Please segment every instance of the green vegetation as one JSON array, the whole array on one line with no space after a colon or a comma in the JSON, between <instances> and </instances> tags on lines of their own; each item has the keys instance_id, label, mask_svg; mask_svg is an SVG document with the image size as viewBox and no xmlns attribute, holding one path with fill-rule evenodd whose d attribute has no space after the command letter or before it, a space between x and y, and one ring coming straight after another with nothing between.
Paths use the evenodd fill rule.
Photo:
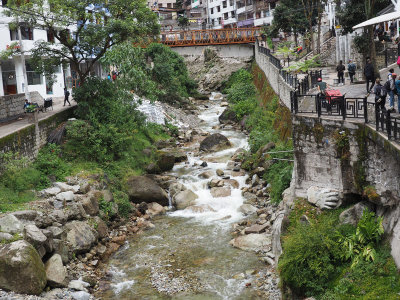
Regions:
<instances>
[{"instance_id":1,"label":"green vegetation","mask_svg":"<svg viewBox=\"0 0 400 300\"><path fill-rule=\"evenodd\" d=\"M400 277L387 246L381 240L383 232L382 219L375 217L374 213L365 210L361 219L356 227L349 225L342 225L339 221L339 214L344 210L320 211L303 199L297 199L289 218L289 226L283 237L283 253L279 262L279 270L284 290L290 287L291 292L298 296L312 296L318 299L398 299L400 290Z\"/></svg>"},{"instance_id":2,"label":"green vegetation","mask_svg":"<svg viewBox=\"0 0 400 300\"><path fill-rule=\"evenodd\" d=\"M289 185L291 179L292 169L292 163L286 159L291 158L286 153L263 156L260 152L262 147L270 142L275 142L275 149L272 151L290 151L292 147L290 140L287 139L289 135L287 131L290 123L290 112L286 111L279 103L279 99L273 92L261 70L259 70L257 66L253 66L252 73L247 70L242 69L232 74L228 80L223 84L223 92L228 94L228 99L234 112L239 120L244 119L246 128L250 133L249 138L250 151L245 156L245 160L242 166L246 169L250 171L258 167L264 167L266 170L263 177L271 186L269 191L271 200L276 203L280 202L282 193Z\"/></svg>"}]
</instances>

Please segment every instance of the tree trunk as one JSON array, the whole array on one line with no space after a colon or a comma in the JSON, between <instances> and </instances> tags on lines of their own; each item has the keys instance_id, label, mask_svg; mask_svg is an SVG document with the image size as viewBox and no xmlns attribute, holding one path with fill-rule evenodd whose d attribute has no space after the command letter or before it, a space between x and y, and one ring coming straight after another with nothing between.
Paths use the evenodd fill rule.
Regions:
<instances>
[{"instance_id":1,"label":"tree trunk","mask_svg":"<svg viewBox=\"0 0 400 300\"><path fill-rule=\"evenodd\" d=\"M322 11L321 2L318 2L318 21L317 38L317 54L320 54L321 50L321 29L322 15Z\"/></svg>"},{"instance_id":2,"label":"tree trunk","mask_svg":"<svg viewBox=\"0 0 400 300\"><path fill-rule=\"evenodd\" d=\"M370 48L368 49L370 49L369 53L371 61L374 67L374 72L376 75L376 77L379 76L376 61L376 51L374 37L374 32L373 27L372 25L368 27L368 37Z\"/></svg>"}]
</instances>

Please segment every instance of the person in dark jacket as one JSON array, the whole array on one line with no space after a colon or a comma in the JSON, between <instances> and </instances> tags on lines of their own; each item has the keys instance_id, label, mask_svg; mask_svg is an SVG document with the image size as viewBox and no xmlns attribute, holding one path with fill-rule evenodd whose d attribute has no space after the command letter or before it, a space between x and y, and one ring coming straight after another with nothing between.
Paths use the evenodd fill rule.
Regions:
<instances>
[{"instance_id":1,"label":"person in dark jacket","mask_svg":"<svg viewBox=\"0 0 400 300\"><path fill-rule=\"evenodd\" d=\"M370 58L367 58L367 61L364 70L364 74L366 78L366 85L367 93L370 93L374 85L375 81L374 68ZM369 87L369 83L371 82L372 83L371 87Z\"/></svg>"},{"instance_id":2,"label":"person in dark jacket","mask_svg":"<svg viewBox=\"0 0 400 300\"><path fill-rule=\"evenodd\" d=\"M387 91L384 86L381 85L379 77L377 80L376 78L376 83L374 89L375 98L376 108L380 111L385 111L385 105L386 101Z\"/></svg>"},{"instance_id":3,"label":"person in dark jacket","mask_svg":"<svg viewBox=\"0 0 400 300\"><path fill-rule=\"evenodd\" d=\"M338 82L340 85L341 81L344 85L344 77L345 65L344 67L343 63L341 59L339 62L339 64L336 69L338 73Z\"/></svg>"}]
</instances>

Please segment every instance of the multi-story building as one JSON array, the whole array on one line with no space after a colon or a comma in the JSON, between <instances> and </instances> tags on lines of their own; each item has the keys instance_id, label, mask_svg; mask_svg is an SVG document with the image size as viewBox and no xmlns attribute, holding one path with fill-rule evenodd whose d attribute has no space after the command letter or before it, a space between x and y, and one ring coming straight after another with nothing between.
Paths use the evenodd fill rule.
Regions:
<instances>
[{"instance_id":1,"label":"multi-story building","mask_svg":"<svg viewBox=\"0 0 400 300\"><path fill-rule=\"evenodd\" d=\"M209 27L217 29L229 27L236 27L237 20L236 16L236 4L234 0L208 0L208 21Z\"/></svg>"},{"instance_id":2,"label":"multi-story building","mask_svg":"<svg viewBox=\"0 0 400 300\"><path fill-rule=\"evenodd\" d=\"M37 91L43 97L53 96L58 97L63 96L63 90L65 86L66 78L70 76L69 68L65 71L60 67L55 67L55 80L49 80L42 74L35 72L30 61L30 51L34 46L35 41L42 40L50 42L55 42L54 37L45 30L31 27L20 24L22 45L20 45L20 39L18 35L18 30L13 28L12 24L16 22L13 18L5 16L3 12L7 9L7 0L0 1L0 51L4 51L12 45L17 48L22 48L25 58L25 69L23 66L23 59L21 55L17 54L6 60L0 60L0 96L25 93L25 86L27 83L29 92ZM24 69L26 70L26 76L25 78Z\"/></svg>"}]
</instances>

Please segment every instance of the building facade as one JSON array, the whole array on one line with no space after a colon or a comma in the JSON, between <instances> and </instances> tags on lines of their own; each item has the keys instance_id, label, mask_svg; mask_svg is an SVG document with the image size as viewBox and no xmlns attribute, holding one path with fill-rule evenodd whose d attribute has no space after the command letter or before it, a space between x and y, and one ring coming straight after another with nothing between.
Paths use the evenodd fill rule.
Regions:
<instances>
[{"instance_id":1,"label":"building facade","mask_svg":"<svg viewBox=\"0 0 400 300\"><path fill-rule=\"evenodd\" d=\"M17 54L4 60L0 60L0 96L19 94L25 93L25 86L27 83L29 92L37 91L44 98L53 96L60 97L65 93L63 91L67 81L72 82L67 78L71 75L69 68L64 70L60 67L55 67L55 80L49 80L42 74L35 72L30 62L30 51L34 46L35 41L41 40L54 42L54 38L45 30L34 28L20 24L21 32L21 39L22 45L20 45L20 39L18 35L18 30L11 25L16 21L12 18L4 15L4 11L7 10L7 0L2 0L0 4L0 52L12 47L24 50L25 64L27 82L25 82L25 77L23 63L23 59L21 55Z\"/></svg>"}]
</instances>

